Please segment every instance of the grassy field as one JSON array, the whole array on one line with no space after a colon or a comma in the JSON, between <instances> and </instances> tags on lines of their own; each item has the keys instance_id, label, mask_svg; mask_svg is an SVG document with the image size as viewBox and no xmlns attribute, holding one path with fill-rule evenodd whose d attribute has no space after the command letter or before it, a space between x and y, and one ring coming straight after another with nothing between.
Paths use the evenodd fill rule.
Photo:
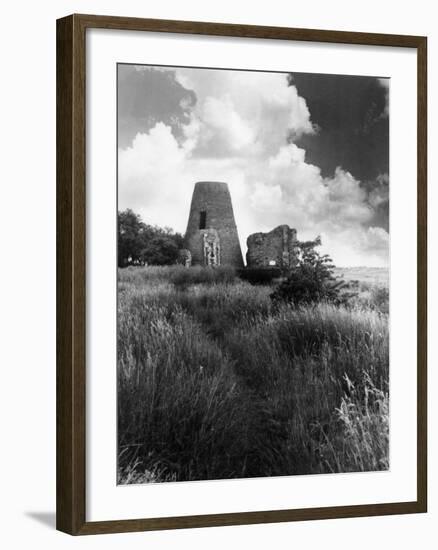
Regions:
<instances>
[{"instance_id":1,"label":"grassy field","mask_svg":"<svg viewBox=\"0 0 438 550\"><path fill-rule=\"evenodd\" d=\"M335 268L335 274L347 281L357 281L363 284L382 286L389 286L389 268L361 267L347 267L345 268Z\"/></svg>"},{"instance_id":2,"label":"grassy field","mask_svg":"<svg viewBox=\"0 0 438 550\"><path fill-rule=\"evenodd\" d=\"M358 284L358 296L343 308L324 304L302 308L273 305L269 297L273 287L251 285L236 278L232 270L172 267L127 268L119 271L118 334L118 483L136 483L381 470L388 469L389 420L388 415L388 290L384 283L364 281Z\"/></svg>"}]
</instances>

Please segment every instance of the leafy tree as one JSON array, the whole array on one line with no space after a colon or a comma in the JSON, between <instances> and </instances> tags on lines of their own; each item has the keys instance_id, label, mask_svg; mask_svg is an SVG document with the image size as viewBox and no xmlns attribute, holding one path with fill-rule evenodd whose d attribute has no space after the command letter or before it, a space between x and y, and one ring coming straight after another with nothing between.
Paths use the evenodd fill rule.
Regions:
<instances>
[{"instance_id":1,"label":"leafy tree","mask_svg":"<svg viewBox=\"0 0 438 550\"><path fill-rule=\"evenodd\" d=\"M140 263L140 254L143 247L142 234L145 230L145 225L141 220L140 216L134 213L130 208L126 210L118 213L118 266L123 267Z\"/></svg>"},{"instance_id":2,"label":"leafy tree","mask_svg":"<svg viewBox=\"0 0 438 550\"><path fill-rule=\"evenodd\" d=\"M142 264L155 265L170 265L176 263L178 256L179 248L177 243L173 236L165 233L162 234L158 233L153 235L146 241L145 245L140 254Z\"/></svg>"},{"instance_id":3,"label":"leafy tree","mask_svg":"<svg viewBox=\"0 0 438 550\"><path fill-rule=\"evenodd\" d=\"M334 274L334 265L329 255L321 255L316 249L321 243L321 238L317 237L314 241L298 242L298 260L297 264L291 271L287 279L283 281L271 295L271 299L275 302L286 302L294 305L309 304L324 301L339 304L345 301L347 297L347 293L345 293L346 283Z\"/></svg>"},{"instance_id":4,"label":"leafy tree","mask_svg":"<svg viewBox=\"0 0 438 550\"><path fill-rule=\"evenodd\" d=\"M178 252L183 246L183 238L181 234L173 232L171 228L162 228L145 224L139 215L134 213L130 208L126 210L118 213L118 263L119 267L125 267L129 265L169 265L175 263L178 257Z\"/></svg>"}]
</instances>

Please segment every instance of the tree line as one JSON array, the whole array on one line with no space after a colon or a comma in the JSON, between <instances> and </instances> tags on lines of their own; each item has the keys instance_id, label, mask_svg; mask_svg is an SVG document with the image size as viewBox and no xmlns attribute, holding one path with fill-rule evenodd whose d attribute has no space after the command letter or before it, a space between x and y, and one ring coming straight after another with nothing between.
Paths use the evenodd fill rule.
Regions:
<instances>
[{"instance_id":1,"label":"tree line","mask_svg":"<svg viewBox=\"0 0 438 550\"><path fill-rule=\"evenodd\" d=\"M132 265L171 265L176 263L178 259L180 249L183 248L183 236L167 227L163 228L157 226L144 223L139 215L135 213L130 209L118 212L118 267L126 267Z\"/></svg>"}]
</instances>

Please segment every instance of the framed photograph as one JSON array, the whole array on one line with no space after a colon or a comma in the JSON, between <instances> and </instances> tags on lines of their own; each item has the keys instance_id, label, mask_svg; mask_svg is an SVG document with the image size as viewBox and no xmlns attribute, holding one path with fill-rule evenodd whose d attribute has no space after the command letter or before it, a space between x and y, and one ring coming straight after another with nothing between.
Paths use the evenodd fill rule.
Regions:
<instances>
[{"instance_id":1,"label":"framed photograph","mask_svg":"<svg viewBox=\"0 0 438 550\"><path fill-rule=\"evenodd\" d=\"M426 512L427 507L426 380L426 216L427 210L426 37L84 15L72 15L57 21L57 529L73 535Z\"/></svg>"}]
</instances>

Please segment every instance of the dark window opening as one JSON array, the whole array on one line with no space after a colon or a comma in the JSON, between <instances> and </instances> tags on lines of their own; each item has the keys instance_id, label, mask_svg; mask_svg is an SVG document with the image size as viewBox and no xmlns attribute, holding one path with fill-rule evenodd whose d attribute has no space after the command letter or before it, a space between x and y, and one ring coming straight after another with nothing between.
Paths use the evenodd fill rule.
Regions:
<instances>
[{"instance_id":1,"label":"dark window opening","mask_svg":"<svg viewBox=\"0 0 438 550\"><path fill-rule=\"evenodd\" d=\"M205 229L206 227L206 220L207 212L205 211L201 211L200 214L199 225L199 229Z\"/></svg>"}]
</instances>

